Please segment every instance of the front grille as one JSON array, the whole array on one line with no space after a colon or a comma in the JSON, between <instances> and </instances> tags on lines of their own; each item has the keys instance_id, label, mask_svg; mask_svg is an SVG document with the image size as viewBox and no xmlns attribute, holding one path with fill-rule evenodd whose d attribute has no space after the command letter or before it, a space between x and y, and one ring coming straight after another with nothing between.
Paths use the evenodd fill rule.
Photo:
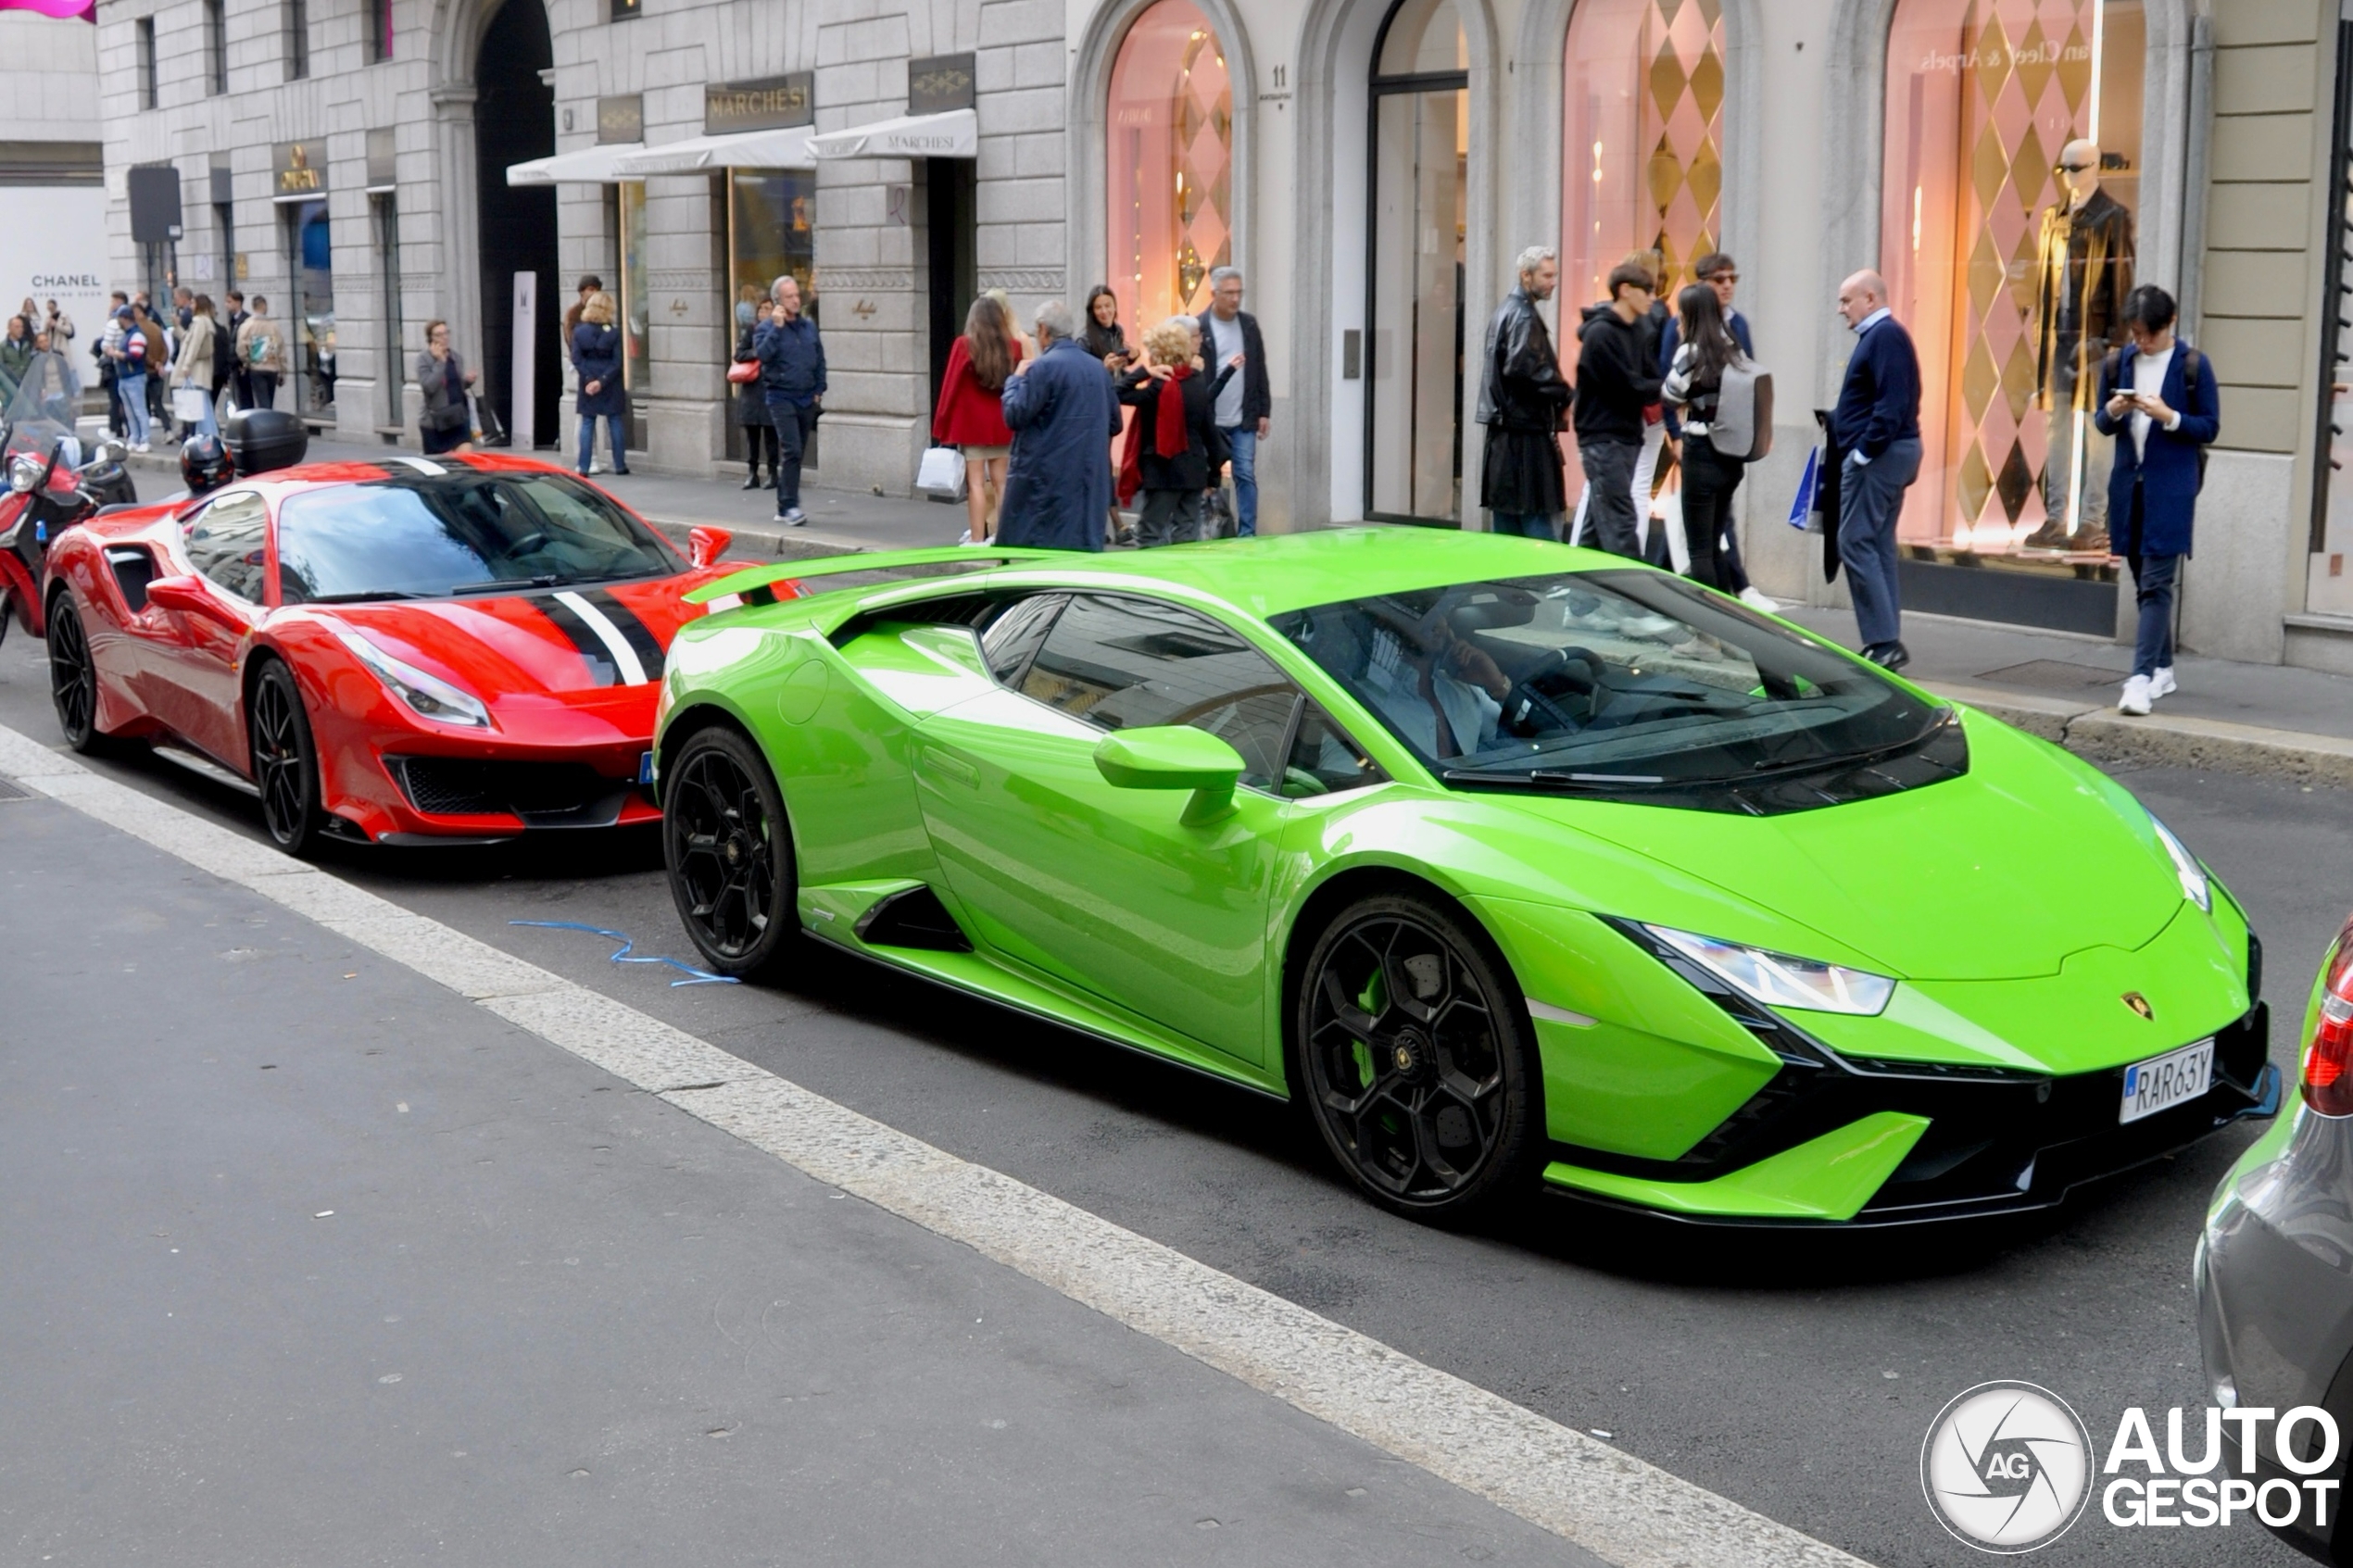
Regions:
<instances>
[{"instance_id":1,"label":"front grille","mask_svg":"<svg viewBox=\"0 0 2353 1568\"><path fill-rule=\"evenodd\" d=\"M604 826L616 820L632 786L625 782L606 778L584 764L499 761L429 757L386 758L386 765L415 809L430 815L511 814L537 826Z\"/></svg>"}]
</instances>

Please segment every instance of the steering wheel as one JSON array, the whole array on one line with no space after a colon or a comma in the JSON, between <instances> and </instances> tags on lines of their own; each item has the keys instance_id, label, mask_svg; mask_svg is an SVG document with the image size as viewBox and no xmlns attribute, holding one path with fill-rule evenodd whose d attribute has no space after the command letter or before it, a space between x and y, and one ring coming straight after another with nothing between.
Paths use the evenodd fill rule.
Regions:
<instances>
[{"instance_id":1,"label":"steering wheel","mask_svg":"<svg viewBox=\"0 0 2353 1568\"><path fill-rule=\"evenodd\" d=\"M548 533L544 530L538 530L510 543L506 552L508 558L517 558L533 554L545 547L549 542Z\"/></svg>"},{"instance_id":2,"label":"steering wheel","mask_svg":"<svg viewBox=\"0 0 2353 1568\"><path fill-rule=\"evenodd\" d=\"M1578 731L1592 715L1592 692L1599 687L1603 661L1584 646L1572 646L1550 650L1516 678L1504 699L1501 724L1516 734L1525 734L1533 730ZM1540 689L1540 683L1564 674L1572 666L1583 666L1588 672L1585 682L1589 694L1583 715L1572 714L1556 696Z\"/></svg>"}]
</instances>

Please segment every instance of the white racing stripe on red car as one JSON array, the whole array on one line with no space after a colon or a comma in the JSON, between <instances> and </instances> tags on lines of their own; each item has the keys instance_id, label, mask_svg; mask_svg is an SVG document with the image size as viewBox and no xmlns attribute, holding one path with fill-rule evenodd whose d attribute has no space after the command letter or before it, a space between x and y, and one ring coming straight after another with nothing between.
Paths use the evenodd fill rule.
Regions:
<instances>
[{"instance_id":1,"label":"white racing stripe on red car","mask_svg":"<svg viewBox=\"0 0 2353 1568\"><path fill-rule=\"evenodd\" d=\"M1701 1562L1743 1568L1869 1568L1861 1560L1298 1305L995 1171L954 1156L803 1088L663 1022L90 770L74 759L0 725L0 774L278 904L447 988L669 1104L843 1191L947 1237L1552 1532L1617 1568L1686 1568Z\"/></svg>"},{"instance_id":2,"label":"white racing stripe on red car","mask_svg":"<svg viewBox=\"0 0 2353 1568\"><path fill-rule=\"evenodd\" d=\"M603 610L581 594L572 591L560 591L551 596L577 614L606 647L619 673L619 684L647 684L650 678L637 653L621 629Z\"/></svg>"}]
</instances>

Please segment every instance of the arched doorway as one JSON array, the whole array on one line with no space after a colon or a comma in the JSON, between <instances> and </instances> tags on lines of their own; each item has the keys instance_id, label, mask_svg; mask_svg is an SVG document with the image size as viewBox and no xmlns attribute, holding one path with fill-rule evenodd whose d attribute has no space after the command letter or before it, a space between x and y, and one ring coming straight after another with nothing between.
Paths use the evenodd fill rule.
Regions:
<instances>
[{"instance_id":1,"label":"arched doorway","mask_svg":"<svg viewBox=\"0 0 2353 1568\"><path fill-rule=\"evenodd\" d=\"M482 395L510 431L514 430L514 276L521 271L537 274L533 364L533 427L537 442L562 445L557 427L560 381L560 317L566 293L559 280L555 187L509 187L505 172L509 166L555 154L554 91L540 74L552 69L552 48L546 12L537 0L506 0L485 28L477 56L474 107L480 270Z\"/></svg>"},{"instance_id":2,"label":"arched doorway","mask_svg":"<svg viewBox=\"0 0 2353 1568\"><path fill-rule=\"evenodd\" d=\"M1468 41L1453 0L1396 0L1375 44L1371 82L1366 359L1365 515L1373 520L1458 527L1463 516L1464 295L1469 200L1470 109Z\"/></svg>"}]
</instances>

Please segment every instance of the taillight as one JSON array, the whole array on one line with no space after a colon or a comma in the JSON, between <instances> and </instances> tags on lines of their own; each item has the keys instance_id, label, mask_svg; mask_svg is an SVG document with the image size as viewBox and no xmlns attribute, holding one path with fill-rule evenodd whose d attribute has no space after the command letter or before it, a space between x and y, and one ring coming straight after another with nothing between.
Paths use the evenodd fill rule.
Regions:
<instances>
[{"instance_id":1,"label":"taillight","mask_svg":"<svg viewBox=\"0 0 2353 1568\"><path fill-rule=\"evenodd\" d=\"M2332 947L2312 1034L2305 1056L2302 1092L2307 1104L2318 1114L2334 1117L2353 1116L2353 921L2349 921Z\"/></svg>"}]
</instances>

